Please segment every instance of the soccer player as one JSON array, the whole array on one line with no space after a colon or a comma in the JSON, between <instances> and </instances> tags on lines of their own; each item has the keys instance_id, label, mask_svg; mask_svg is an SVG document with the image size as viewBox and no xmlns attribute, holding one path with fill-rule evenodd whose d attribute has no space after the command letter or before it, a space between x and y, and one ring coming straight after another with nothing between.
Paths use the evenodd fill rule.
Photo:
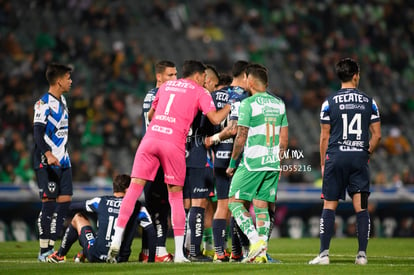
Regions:
<instances>
[{"instance_id":1,"label":"soccer player","mask_svg":"<svg viewBox=\"0 0 414 275\"><path fill-rule=\"evenodd\" d=\"M188 259L194 262L208 262L213 260L209 257L202 254L200 249L204 233L205 226L205 222L211 221L212 216L205 219L205 212L209 203L209 195L213 190L214 184L212 167L208 161L208 154L203 141L204 137L213 133L213 126L207 121L207 119L200 110L194 119L187 137L186 150L186 177L184 187L184 199L189 200L188 209L187 231L186 235L190 240L186 247L189 247L189 252ZM204 87L210 92L214 91L215 87L218 83L219 75L216 69L212 65L207 65Z\"/></svg>"},{"instance_id":2,"label":"soccer player","mask_svg":"<svg viewBox=\"0 0 414 275\"><path fill-rule=\"evenodd\" d=\"M39 193L42 204L38 219L39 240L40 250L38 257L38 261L45 262L47 256L54 252L54 244L62 230L71 200L73 192L71 163L67 148L69 123L69 113L66 100L63 94L69 92L72 82L71 76L72 68L62 64L52 63L47 66L46 74L46 78L49 84L49 90L34 104L34 140L35 144L34 153L34 168L39 189Z\"/></svg>"},{"instance_id":3,"label":"soccer player","mask_svg":"<svg viewBox=\"0 0 414 275\"><path fill-rule=\"evenodd\" d=\"M209 92L202 87L205 81L206 73L206 67L203 63L193 60L184 61L182 73L184 78L173 81L168 81L161 86L152 105L149 116L153 116L146 133L136 153L131 175L131 184L122 203L114 237L108 255L107 262L116 262L116 256L119 252L123 234L127 222L132 212L136 201L142 193L147 180L153 180L160 163L164 171L164 180L167 185L172 218L172 225L174 233L175 247L174 262L188 262L189 260L184 256L183 249L185 222L185 213L183 203L183 188L186 171L185 160L185 143L191 123L200 109L214 125L219 124L230 111L229 105L220 110L216 111L213 101Z\"/></svg>"},{"instance_id":4,"label":"soccer player","mask_svg":"<svg viewBox=\"0 0 414 275\"><path fill-rule=\"evenodd\" d=\"M339 61L336 65L336 73L341 82L341 89L327 98L322 105L320 117L321 126L320 145L321 170L323 179L322 192L321 197L324 201L320 222L320 248L319 255L308 263L311 264L329 264L329 253L330 241L334 232L335 214L339 199L345 200L346 192L352 199L354 209L357 215L358 249L355 264L367 264L366 248L367 249L370 227L370 217L367 209L370 184L370 179L368 163L370 155L377 146L381 138L380 114L376 102L372 98L358 90L358 86L360 79L360 69L358 63L352 59L346 58Z\"/></svg>"},{"instance_id":5,"label":"soccer player","mask_svg":"<svg viewBox=\"0 0 414 275\"><path fill-rule=\"evenodd\" d=\"M215 246L214 262L224 262L230 260L225 250L226 231L229 216L228 203L228 194L230 183L230 179L226 174L226 169L229 163L233 146L233 139L237 132L237 124L240 101L249 96L246 90L246 70L249 64L247 61L238 61L233 64L232 71L233 78L231 84L211 93L217 109L221 108L227 104L229 99L229 94L239 94L240 100L233 103L231 112L229 117L224 120L219 127L216 127L215 135L206 138L206 147L212 146L214 154L214 172L216 183L217 207L213 219L213 234ZM242 253L240 244L239 235L236 228L231 227L232 233L232 259L241 259ZM247 240L245 240L243 245L248 246ZM246 237L241 235L240 237Z\"/></svg>"},{"instance_id":6,"label":"soccer player","mask_svg":"<svg viewBox=\"0 0 414 275\"><path fill-rule=\"evenodd\" d=\"M168 201L168 193L166 185L164 183L164 175L161 166L158 170L153 182L148 182L144 188L145 200L156 230L156 251L155 262L169 262L173 261L173 255L166 250L166 241L168 229L168 219L170 211L170 207ZM167 81L177 79L177 70L175 65L173 62L166 60L162 60L155 65L156 87L148 91L144 99L143 106L144 128L144 133L145 133L150 122L148 115L153 101L154 100L160 86ZM147 240L150 240L143 235L142 242L142 250L139 256L139 261L143 262L147 262L149 253Z\"/></svg>"},{"instance_id":7,"label":"soccer player","mask_svg":"<svg viewBox=\"0 0 414 275\"><path fill-rule=\"evenodd\" d=\"M285 105L281 99L267 92L268 80L267 70L260 66L250 66L247 72L247 88L252 95L242 101L239 109L238 130L234 143L229 166L226 171L228 176L233 176L229 192L229 208L241 230L249 238L250 246L248 255L244 258L242 262L268 262L266 252L270 227L269 204L275 201L280 170L280 155L286 150L288 142L288 126ZM254 226L252 218L245 206L245 202L253 202L256 219L256 227ZM243 150L243 154L240 164L235 173L236 162Z\"/></svg>"},{"instance_id":8,"label":"soccer player","mask_svg":"<svg viewBox=\"0 0 414 275\"><path fill-rule=\"evenodd\" d=\"M115 177L113 183L113 195L97 197L91 199L84 202L73 202L69 208L73 211L78 211L74 216L64 235L60 248L51 255L47 256L47 261L53 263L61 263L66 261L66 256L72 245L78 240L83 249L81 255L76 255L81 262L86 258L90 262L105 262L113 233L115 224L123 198L130 184L131 179L129 175L122 174ZM155 239L155 230L152 224L151 218L146 208L137 202L133 214L127 224L124 237L117 260L117 262L124 262L128 261L131 251L131 247L137 228L139 222L147 234L146 235ZM87 216L82 212L95 213L97 216L97 223L98 231L95 233ZM153 261L155 254L155 243L151 243L150 258Z\"/></svg>"}]
</instances>

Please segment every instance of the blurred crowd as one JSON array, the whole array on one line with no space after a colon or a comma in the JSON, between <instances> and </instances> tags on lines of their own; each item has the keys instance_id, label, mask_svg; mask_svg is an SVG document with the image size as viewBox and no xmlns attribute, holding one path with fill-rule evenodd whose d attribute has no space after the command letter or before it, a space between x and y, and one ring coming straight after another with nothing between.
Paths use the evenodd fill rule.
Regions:
<instances>
[{"instance_id":1,"label":"blurred crowd","mask_svg":"<svg viewBox=\"0 0 414 275\"><path fill-rule=\"evenodd\" d=\"M155 85L153 66L158 59L169 59L175 61L179 70L181 61L191 58L214 64L220 72L227 72L234 61L241 59L263 64L270 70L270 89L284 99L289 111L299 115L305 110L309 111L318 126L319 108L325 96L339 88L333 66L339 58L349 56L359 60L361 68L361 89L374 97L380 106L383 125L383 142L374 158L373 182L379 185L394 186L414 184L413 132L410 128L414 122L414 20L414 4L409 1L307 1L301 0L287 1L206 1L157 1L32 0L14 1L0 0L0 128L0 183L26 184L35 178L31 163L33 106L36 99L47 90L48 85L45 78L45 66L53 60L74 65L72 90L66 95L70 112L70 148L74 182L103 186L111 184L113 176L118 173L129 173L132 166L133 155L142 137L141 111L143 95ZM301 125L291 124L290 148L303 148L301 137L316 145L314 151L305 155L316 157L297 160L299 164L311 164L313 173L284 171L282 182L311 183L318 180L319 164L317 150L318 140L301 130ZM180 56L163 56L164 52L155 55L145 50L143 37L137 35L145 32L145 43L159 43L160 33L154 30L161 30L173 45L175 37L188 41ZM192 47L201 43L204 50L195 54ZM399 164L395 167L380 164L388 161Z\"/></svg>"}]
</instances>

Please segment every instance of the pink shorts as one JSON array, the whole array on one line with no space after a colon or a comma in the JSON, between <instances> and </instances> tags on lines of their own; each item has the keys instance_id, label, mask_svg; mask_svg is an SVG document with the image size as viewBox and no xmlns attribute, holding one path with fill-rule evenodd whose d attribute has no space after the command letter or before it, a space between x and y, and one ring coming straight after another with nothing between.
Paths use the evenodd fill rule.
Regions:
<instances>
[{"instance_id":1,"label":"pink shorts","mask_svg":"<svg viewBox=\"0 0 414 275\"><path fill-rule=\"evenodd\" d=\"M152 138L144 138L141 142L135 156L134 163L132 168L131 177L153 181L160 165L163 169L164 173L164 179L165 183L173 185L183 186L186 172L185 150L174 144L166 141Z\"/></svg>"}]
</instances>

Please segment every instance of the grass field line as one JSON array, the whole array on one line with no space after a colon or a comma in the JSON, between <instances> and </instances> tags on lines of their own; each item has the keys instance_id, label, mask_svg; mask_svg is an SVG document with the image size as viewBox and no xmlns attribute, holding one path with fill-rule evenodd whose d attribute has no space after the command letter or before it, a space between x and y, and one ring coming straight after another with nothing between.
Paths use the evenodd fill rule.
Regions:
<instances>
[{"instance_id":1,"label":"grass field line","mask_svg":"<svg viewBox=\"0 0 414 275\"><path fill-rule=\"evenodd\" d=\"M301 257L308 257L312 258L317 256L317 253L312 253L314 254L308 253L269 253L271 256L276 258L286 256L292 257L296 256ZM382 256L372 256L368 254L367 253L368 259L393 259L410 260L414 260L414 256L390 256L386 255ZM332 258L355 257L356 253L354 254L330 254L329 257Z\"/></svg>"}]
</instances>

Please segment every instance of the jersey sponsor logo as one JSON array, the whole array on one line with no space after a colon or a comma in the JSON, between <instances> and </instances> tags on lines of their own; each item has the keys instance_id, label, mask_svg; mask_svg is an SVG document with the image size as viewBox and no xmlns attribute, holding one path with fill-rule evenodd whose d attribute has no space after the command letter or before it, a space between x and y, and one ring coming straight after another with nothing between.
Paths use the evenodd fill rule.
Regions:
<instances>
[{"instance_id":1,"label":"jersey sponsor logo","mask_svg":"<svg viewBox=\"0 0 414 275\"><path fill-rule=\"evenodd\" d=\"M231 151L217 151L216 156L216 158L221 159L229 159L231 156Z\"/></svg>"},{"instance_id":2,"label":"jersey sponsor logo","mask_svg":"<svg viewBox=\"0 0 414 275\"><path fill-rule=\"evenodd\" d=\"M66 129L62 130L57 131L55 135L58 137L64 137L68 136L68 130Z\"/></svg>"},{"instance_id":3,"label":"jersey sponsor logo","mask_svg":"<svg viewBox=\"0 0 414 275\"><path fill-rule=\"evenodd\" d=\"M269 107L268 108L267 106L263 108L263 114L266 118L267 120L272 119L270 120L275 120L277 119L273 117L280 115L278 114L280 114L280 110L278 109L273 108Z\"/></svg>"},{"instance_id":4,"label":"jersey sponsor logo","mask_svg":"<svg viewBox=\"0 0 414 275\"><path fill-rule=\"evenodd\" d=\"M222 144L234 143L233 142L233 138L229 138L227 139L219 142Z\"/></svg>"},{"instance_id":5,"label":"jersey sponsor logo","mask_svg":"<svg viewBox=\"0 0 414 275\"><path fill-rule=\"evenodd\" d=\"M277 103L277 100L274 98L269 98L259 97L254 101L260 105L265 105L271 103Z\"/></svg>"},{"instance_id":6,"label":"jersey sponsor logo","mask_svg":"<svg viewBox=\"0 0 414 275\"><path fill-rule=\"evenodd\" d=\"M362 148L358 148L349 146L339 146L339 150L341 151L348 152L356 152L363 151L363 149Z\"/></svg>"},{"instance_id":7,"label":"jersey sponsor logo","mask_svg":"<svg viewBox=\"0 0 414 275\"><path fill-rule=\"evenodd\" d=\"M335 103L341 103L356 102L361 103L368 102L369 100L368 98L361 94L351 93L347 93L347 94L334 95L333 99Z\"/></svg>"},{"instance_id":8,"label":"jersey sponsor logo","mask_svg":"<svg viewBox=\"0 0 414 275\"><path fill-rule=\"evenodd\" d=\"M270 163L271 164L279 162L280 160L278 155L271 155L269 156L270 155L262 157L261 162L262 165L265 165Z\"/></svg>"},{"instance_id":9,"label":"jersey sponsor logo","mask_svg":"<svg viewBox=\"0 0 414 275\"><path fill-rule=\"evenodd\" d=\"M216 105L216 107L220 109L224 107L224 106L228 104L224 102L217 102Z\"/></svg>"},{"instance_id":10,"label":"jersey sponsor logo","mask_svg":"<svg viewBox=\"0 0 414 275\"><path fill-rule=\"evenodd\" d=\"M122 201L118 200L120 201L116 200L107 200L106 205L109 206L113 207L120 208L121 204Z\"/></svg>"},{"instance_id":11,"label":"jersey sponsor logo","mask_svg":"<svg viewBox=\"0 0 414 275\"><path fill-rule=\"evenodd\" d=\"M159 132L165 134L172 135L173 131L171 128L161 126L157 125L153 125L151 128L152 131Z\"/></svg>"},{"instance_id":12,"label":"jersey sponsor logo","mask_svg":"<svg viewBox=\"0 0 414 275\"><path fill-rule=\"evenodd\" d=\"M228 100L228 96L230 96L226 93L221 92L217 92L215 96L215 99L218 100L227 102Z\"/></svg>"},{"instance_id":13,"label":"jersey sponsor logo","mask_svg":"<svg viewBox=\"0 0 414 275\"><path fill-rule=\"evenodd\" d=\"M178 81L170 81L166 82L166 86L169 87L175 87L186 88L184 89L189 88L194 89L195 87L195 86L188 82L184 82L180 80L176 80Z\"/></svg>"},{"instance_id":14,"label":"jersey sponsor logo","mask_svg":"<svg viewBox=\"0 0 414 275\"><path fill-rule=\"evenodd\" d=\"M145 96L144 100L144 104L145 102L147 103L152 102L154 100L155 96L154 94L150 93L149 93Z\"/></svg>"},{"instance_id":15,"label":"jersey sponsor logo","mask_svg":"<svg viewBox=\"0 0 414 275\"><path fill-rule=\"evenodd\" d=\"M365 110L365 105L359 104L340 104L339 107L340 110Z\"/></svg>"}]
</instances>

